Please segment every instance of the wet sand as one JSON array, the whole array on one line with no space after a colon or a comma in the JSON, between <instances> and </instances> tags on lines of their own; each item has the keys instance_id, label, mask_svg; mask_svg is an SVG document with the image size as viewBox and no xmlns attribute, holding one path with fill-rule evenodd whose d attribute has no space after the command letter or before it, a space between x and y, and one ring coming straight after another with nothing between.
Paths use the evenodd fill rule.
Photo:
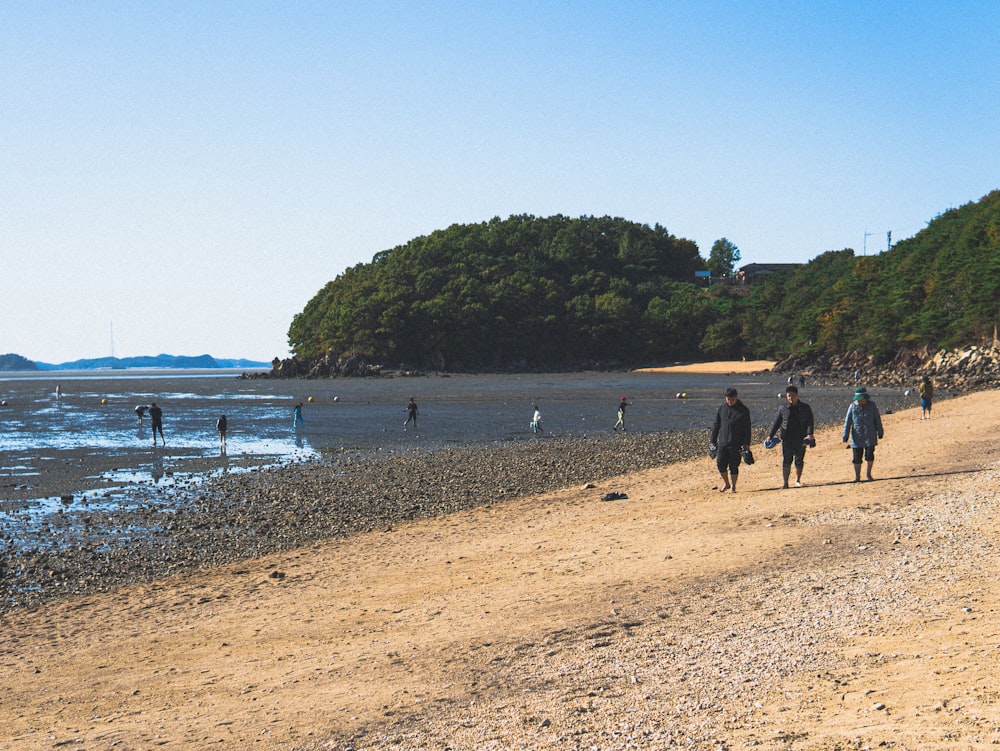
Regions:
<instances>
[{"instance_id":1,"label":"wet sand","mask_svg":"<svg viewBox=\"0 0 1000 751\"><path fill-rule=\"evenodd\" d=\"M440 516L481 505L494 503L688 459L704 452L704 433L612 434L596 438L545 439L529 443L412 450L403 455L295 463L214 477L205 482L192 475L177 479L173 487L131 488L128 497L103 509L96 499L65 500L34 535L21 532L17 552L6 557L0 611L34 605L70 594L85 594L181 572L248 559L321 541L385 528L414 519ZM17 532L9 516L0 525L0 536L12 538Z\"/></svg>"},{"instance_id":2,"label":"wet sand","mask_svg":"<svg viewBox=\"0 0 1000 751\"><path fill-rule=\"evenodd\" d=\"M878 447L875 482L856 484L837 429L824 429L807 457L804 488L781 490L777 453L759 450L757 464L742 471L738 493L719 494L714 466L702 457L542 493L519 496L437 516L400 521L346 537L7 613L0 632L0 748L141 748L382 749L779 748L984 748L1000 741L1000 703L993 674L1000 643L997 627L998 449L980 437L997 433L996 392L982 392L941 403L927 422L913 409L886 416L886 440ZM499 464L493 488L505 488L505 465ZM602 501L613 490L628 497Z\"/></svg>"},{"instance_id":3,"label":"wet sand","mask_svg":"<svg viewBox=\"0 0 1000 751\"><path fill-rule=\"evenodd\" d=\"M391 526L400 522L439 515L647 469L703 455L707 449L708 427L719 399L713 388L710 404L702 398L678 400L661 395L652 408L668 413L685 410L706 427L696 430L613 433L608 419L593 436L554 436L549 432L520 441L452 446L410 440L406 451L333 452L302 464L271 458L272 467L257 466L268 458L233 452L224 457L173 445L180 421L196 408L178 399L167 448L127 445L112 451L95 448L39 450L34 459L45 469L27 486L0 491L0 539L10 542L0 589L0 610L34 605L70 594L84 594L300 547L318 541ZM192 393L191 405L210 415L234 402L218 380L184 379L136 382L118 379L88 384L87 398L96 403L105 388L116 388L125 414L131 398L142 386ZM467 383L455 378L421 383L463 395L489 393L487 401L499 403L527 385L522 379L473 379ZM329 426L343 424L332 395L362 386L355 381L310 382L278 385L278 389L307 389L316 396L315 410L327 410ZM754 362L699 364L727 374L733 367L756 371ZM825 389L811 395L835 403L838 417L844 404L838 391ZM252 403L276 402L275 386L265 384ZM552 399L563 384L557 377L540 378ZM764 390L770 406L777 397L765 383L756 385L756 410ZM586 388L606 389L604 376L582 380ZM411 381L376 385L376 393L389 386L410 388ZM648 388L639 400L646 409L655 392ZM321 417L308 416L310 432L322 425ZM666 380L638 377L632 383L662 383ZM757 433L767 430L758 414ZM150 483L150 469L163 477ZM41 495L53 496L40 503L30 500ZM239 387L261 389L259 381ZM437 423L430 438L443 433ZM56 511L43 517L36 509Z\"/></svg>"}]
</instances>

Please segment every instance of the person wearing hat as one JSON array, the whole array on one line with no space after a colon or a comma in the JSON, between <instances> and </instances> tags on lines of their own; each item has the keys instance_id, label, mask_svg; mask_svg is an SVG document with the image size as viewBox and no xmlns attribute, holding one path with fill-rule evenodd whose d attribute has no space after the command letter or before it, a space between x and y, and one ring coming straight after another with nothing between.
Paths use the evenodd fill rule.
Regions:
<instances>
[{"instance_id":1,"label":"person wearing hat","mask_svg":"<svg viewBox=\"0 0 1000 751\"><path fill-rule=\"evenodd\" d=\"M719 492L724 492L730 489L735 493L742 452L749 448L751 440L751 422L750 411L738 398L738 391L734 388L728 388L725 393L725 403L718 408L715 420L710 436L710 447L715 447L717 468L724 483Z\"/></svg>"},{"instance_id":2,"label":"person wearing hat","mask_svg":"<svg viewBox=\"0 0 1000 751\"><path fill-rule=\"evenodd\" d=\"M842 437L843 442L850 440L850 446L853 450L854 482L860 482L861 465L863 460L867 463L866 476L868 481L874 480L872 473L875 445L885 436L879 410L876 404L870 398L864 386L857 388L846 414Z\"/></svg>"},{"instance_id":3,"label":"person wearing hat","mask_svg":"<svg viewBox=\"0 0 1000 751\"><path fill-rule=\"evenodd\" d=\"M799 400L797 387L789 384L786 388L786 403L779 408L770 427L768 441L772 442L780 427L782 458L783 490L788 488L792 465L794 464L796 472L795 486L800 488L806 445L815 446L815 440L813 436L814 420L811 408L807 403Z\"/></svg>"},{"instance_id":4,"label":"person wearing hat","mask_svg":"<svg viewBox=\"0 0 1000 751\"><path fill-rule=\"evenodd\" d=\"M614 431L617 431L620 426L623 432L627 432L624 421L625 408L631 404L627 402L625 395L620 397L617 414L617 421L614 426Z\"/></svg>"}]
</instances>

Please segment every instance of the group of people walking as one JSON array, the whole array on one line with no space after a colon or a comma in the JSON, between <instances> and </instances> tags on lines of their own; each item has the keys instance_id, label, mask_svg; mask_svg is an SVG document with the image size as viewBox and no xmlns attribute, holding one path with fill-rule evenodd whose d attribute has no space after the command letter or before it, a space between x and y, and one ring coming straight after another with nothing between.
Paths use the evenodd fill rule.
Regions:
<instances>
[{"instance_id":1,"label":"group of people walking","mask_svg":"<svg viewBox=\"0 0 1000 751\"><path fill-rule=\"evenodd\" d=\"M709 456L714 459L722 481L721 492L735 492L741 463L752 464L754 460L751 450L751 418L749 408L740 401L735 387L726 390L725 403L718 408L710 435ZM799 398L798 387L790 383L785 389L785 401L776 412L770 424L764 447L770 449L780 444L782 456L782 489L789 489L793 466L795 471L794 486L801 487L806 449L815 447L814 418L811 407ZM870 481L874 479L872 472L876 445L885 436L879 410L864 386L859 386L855 391L844 420L842 441L850 444L855 483L861 481L862 465L866 470L865 478ZM922 406L930 414L930 397Z\"/></svg>"}]
</instances>

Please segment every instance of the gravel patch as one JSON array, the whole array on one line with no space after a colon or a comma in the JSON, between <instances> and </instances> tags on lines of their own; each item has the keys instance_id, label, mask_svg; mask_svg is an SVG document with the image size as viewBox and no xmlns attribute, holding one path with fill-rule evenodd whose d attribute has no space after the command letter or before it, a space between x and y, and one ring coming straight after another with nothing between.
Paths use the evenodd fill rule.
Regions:
<instances>
[{"instance_id":1,"label":"gravel patch","mask_svg":"<svg viewBox=\"0 0 1000 751\"><path fill-rule=\"evenodd\" d=\"M836 536L822 544L820 554L805 558L793 549L767 571L746 570L725 581L699 581L681 591L645 592L641 600L615 603L617 615L548 634L532 642L482 645L476 664L490 667L430 700L396 710L384 721L301 748L305 751L357 751L407 749L543 749L555 751L614 751L630 749L863 748L896 744L867 745L862 733L840 743L824 738L820 745L809 745L807 733L794 729L797 715L813 689L848 686L864 667L885 666L904 656L873 651L850 657L850 647L893 630L902 614L925 613L929 617L977 607L967 582L987 576L997 558L998 542L981 533L982 518L998 514L996 488L1000 472L994 468L953 482L947 491L924 492L904 503L856 508L783 521L809 526ZM1000 738L1000 725L972 716L967 721L986 737ZM876 686L851 686L862 695L873 692ZM877 714L887 708L872 699L870 711Z\"/></svg>"},{"instance_id":2,"label":"gravel patch","mask_svg":"<svg viewBox=\"0 0 1000 751\"><path fill-rule=\"evenodd\" d=\"M707 439L704 431L566 439L551 438L516 444L417 450L384 458L346 454L322 461L287 465L215 478L202 485L143 491L115 510L89 510L76 504L49 516L33 547L0 556L1 610L33 606L60 596L107 591L128 584L290 550L315 541L386 528L406 520L438 516L460 510L617 476L703 455ZM11 532L0 527L0 533L10 538Z\"/></svg>"}]
</instances>

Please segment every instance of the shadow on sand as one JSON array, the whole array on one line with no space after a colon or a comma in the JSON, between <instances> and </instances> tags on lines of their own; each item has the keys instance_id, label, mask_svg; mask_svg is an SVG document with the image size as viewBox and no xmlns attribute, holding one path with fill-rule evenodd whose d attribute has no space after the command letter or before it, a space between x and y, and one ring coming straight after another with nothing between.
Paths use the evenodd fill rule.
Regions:
<instances>
[{"instance_id":1,"label":"shadow on sand","mask_svg":"<svg viewBox=\"0 0 1000 751\"><path fill-rule=\"evenodd\" d=\"M924 478L945 477L955 475L965 475L978 473L983 470L977 468L934 472L914 473L903 476L876 477L870 480L863 479L859 481L851 479L840 481L809 483L804 483L799 487L791 486L788 490L801 490L810 488L824 487L864 485L876 482L881 482L897 480L911 480L917 478ZM770 492L784 489L780 486L754 489L746 492L753 493Z\"/></svg>"}]
</instances>

